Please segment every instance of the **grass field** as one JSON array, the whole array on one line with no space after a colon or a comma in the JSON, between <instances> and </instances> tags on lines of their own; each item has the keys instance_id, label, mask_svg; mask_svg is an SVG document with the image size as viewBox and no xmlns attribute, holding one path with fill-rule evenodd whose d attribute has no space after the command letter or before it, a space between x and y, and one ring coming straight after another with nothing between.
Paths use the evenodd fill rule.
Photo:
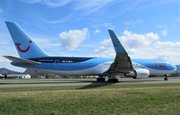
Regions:
<instances>
[{"instance_id":1,"label":"grass field","mask_svg":"<svg viewBox=\"0 0 180 115\"><path fill-rule=\"evenodd\" d=\"M84 86L72 86L50 87L40 87L18 88L0 88L0 114L3 115L10 115L8 114L19 115L70 115L74 114L81 115L106 115L110 114L117 115L161 115L180 115L180 83L166 83L164 84L129 84L111 85L99 87L92 86L92 87L85 89Z\"/></svg>"}]
</instances>

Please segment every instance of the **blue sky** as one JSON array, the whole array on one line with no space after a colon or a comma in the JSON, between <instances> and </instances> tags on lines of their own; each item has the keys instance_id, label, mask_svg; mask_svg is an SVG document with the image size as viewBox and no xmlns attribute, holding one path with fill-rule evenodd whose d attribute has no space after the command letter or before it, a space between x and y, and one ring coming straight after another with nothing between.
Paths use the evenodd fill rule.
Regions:
<instances>
[{"instance_id":1,"label":"blue sky","mask_svg":"<svg viewBox=\"0 0 180 115\"><path fill-rule=\"evenodd\" d=\"M11 55L18 56L17 52L4 22L6 20L16 22L50 55L71 56L115 57L115 54L107 29L112 29L117 35L127 51L131 58L147 58L149 59L160 58L169 60L175 64L180 64L180 0L2 0L0 6L0 64L0 68L5 67L13 70L24 71L24 69L11 66L9 61L1 55Z\"/></svg>"}]
</instances>

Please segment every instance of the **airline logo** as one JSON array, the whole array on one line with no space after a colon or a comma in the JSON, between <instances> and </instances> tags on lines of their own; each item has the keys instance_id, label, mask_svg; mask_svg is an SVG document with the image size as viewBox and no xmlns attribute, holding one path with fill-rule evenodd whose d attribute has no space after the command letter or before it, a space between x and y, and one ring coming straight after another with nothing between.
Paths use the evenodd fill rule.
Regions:
<instances>
[{"instance_id":1,"label":"airline logo","mask_svg":"<svg viewBox=\"0 0 180 115\"><path fill-rule=\"evenodd\" d=\"M166 63L163 63L155 62L155 66L158 67L166 67Z\"/></svg>"},{"instance_id":2,"label":"airline logo","mask_svg":"<svg viewBox=\"0 0 180 115\"><path fill-rule=\"evenodd\" d=\"M23 53L25 53L29 51L30 48L30 44L29 46L25 49L21 49L20 47L21 43L15 43L15 45L16 45L18 50ZM32 40L29 40L29 42L31 45L32 41Z\"/></svg>"},{"instance_id":3,"label":"airline logo","mask_svg":"<svg viewBox=\"0 0 180 115\"><path fill-rule=\"evenodd\" d=\"M118 45L118 43L113 43L114 47L117 47Z\"/></svg>"}]
</instances>

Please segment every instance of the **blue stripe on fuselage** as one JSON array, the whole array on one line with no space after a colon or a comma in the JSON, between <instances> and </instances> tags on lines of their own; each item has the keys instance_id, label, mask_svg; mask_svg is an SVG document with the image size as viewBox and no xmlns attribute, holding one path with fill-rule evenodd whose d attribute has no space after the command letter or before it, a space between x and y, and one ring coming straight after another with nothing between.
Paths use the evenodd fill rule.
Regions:
<instances>
[{"instance_id":1,"label":"blue stripe on fuselage","mask_svg":"<svg viewBox=\"0 0 180 115\"><path fill-rule=\"evenodd\" d=\"M80 57L81 58L70 57L66 58L62 57L58 58L59 57L53 58L55 57L49 58L49 57L47 58L43 57L45 58L40 58L32 59L33 61L37 61L43 63L39 65L27 65L21 64L14 62L12 62L12 65L28 68L34 68L47 69L54 70L71 71L80 70L92 68L96 66L100 65L107 62L111 62L115 59L113 58L88 58L84 57L86 58Z\"/></svg>"},{"instance_id":2,"label":"blue stripe on fuselage","mask_svg":"<svg viewBox=\"0 0 180 115\"><path fill-rule=\"evenodd\" d=\"M85 57L44 57L40 58L35 58L31 59L31 60L43 63L39 65L27 65L16 63L17 62L12 62L12 65L18 66L26 68L32 68L47 69L54 70L71 71L80 70L92 68L99 65L104 64L102 63L113 62L114 60L114 58L107 58ZM133 67L135 67L137 63L138 64L141 66L141 65L150 69L161 70L174 70L175 68L171 63L165 60L161 60L147 59L132 59Z\"/></svg>"}]
</instances>

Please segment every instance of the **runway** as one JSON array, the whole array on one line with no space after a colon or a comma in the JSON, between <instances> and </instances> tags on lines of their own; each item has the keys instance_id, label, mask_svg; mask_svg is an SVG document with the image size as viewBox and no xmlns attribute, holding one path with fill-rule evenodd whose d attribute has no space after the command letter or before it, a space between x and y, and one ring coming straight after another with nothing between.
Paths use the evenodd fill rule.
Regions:
<instances>
[{"instance_id":1,"label":"runway","mask_svg":"<svg viewBox=\"0 0 180 115\"><path fill-rule=\"evenodd\" d=\"M30 80L22 79L5 79L1 79L0 82L0 88L11 87L36 87L53 86L86 86L101 86L115 84L139 84L156 83L180 83L180 77L175 77L171 78L170 77L168 81L164 81L162 77L158 77L158 78L138 79L124 78L120 78L118 83L110 83L106 81L107 82L96 82L96 79L83 79L85 78L79 79L28 79Z\"/></svg>"}]
</instances>

